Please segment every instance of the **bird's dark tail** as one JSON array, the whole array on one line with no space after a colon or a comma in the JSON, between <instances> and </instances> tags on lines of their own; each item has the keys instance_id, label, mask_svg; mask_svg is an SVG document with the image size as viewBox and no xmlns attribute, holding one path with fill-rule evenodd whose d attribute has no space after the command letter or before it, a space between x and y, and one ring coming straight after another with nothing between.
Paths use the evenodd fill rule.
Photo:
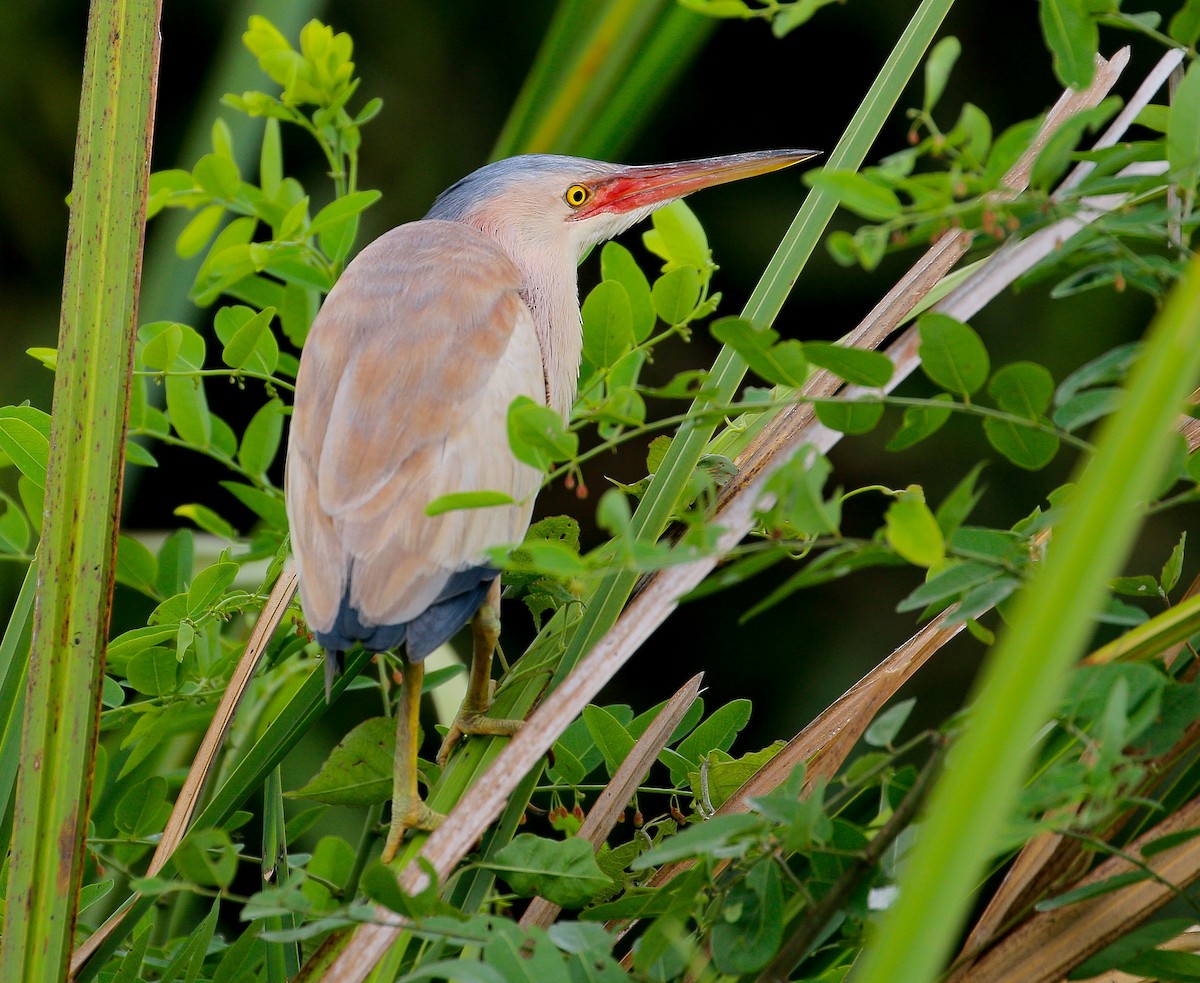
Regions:
<instances>
[{"instance_id":1,"label":"bird's dark tail","mask_svg":"<svg viewBox=\"0 0 1200 983\"><path fill-rule=\"evenodd\" d=\"M325 696L327 705L332 702L332 688L343 667L342 660L342 652L335 649L327 649L325 654L324 669Z\"/></svg>"}]
</instances>

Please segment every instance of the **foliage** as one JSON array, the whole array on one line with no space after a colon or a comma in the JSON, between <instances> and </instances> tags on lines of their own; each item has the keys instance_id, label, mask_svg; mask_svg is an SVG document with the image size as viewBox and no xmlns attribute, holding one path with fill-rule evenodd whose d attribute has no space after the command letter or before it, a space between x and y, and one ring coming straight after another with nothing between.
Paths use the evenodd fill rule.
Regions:
<instances>
[{"instance_id":1,"label":"foliage","mask_svg":"<svg viewBox=\"0 0 1200 983\"><path fill-rule=\"evenodd\" d=\"M738 745L752 712L745 699L710 708L697 698L652 757L614 831L583 838L583 819L663 709L594 704L560 729L551 755L474 858L447 881L409 892L377 858L394 748L391 656L357 679L369 658L352 653L341 687L377 690L383 714L358 723L299 787L285 789L278 765L324 710L318 650L296 605L270 640L219 764L209 801L164 870L146 871L180 785L180 754L194 750L288 556L279 460L301 348L316 310L354 250L360 217L379 195L356 187L362 128L382 107L359 96L349 36L312 21L295 47L262 17L252 17L244 41L279 90L226 97L228 108L264 120L258 174L240 173L224 123L194 167L152 175L148 213L181 208L192 216L175 243L179 257L204 256L188 296L208 314L200 325L158 321L138 328L127 446L129 464L152 469L166 446L217 462L229 477L174 508L182 524L160 543L122 534L116 565L118 627L109 641L78 930L85 938L137 891L136 907L82 978L225 980L292 978L319 946L391 911L411 921L389 958L393 979L844 979L894 904L921 836L916 818L946 761L985 713L1021 715L982 690L976 707L931 729L910 724L913 700L861 711L855 754L832 738L812 760L792 760L782 740L753 750ZM647 576L705 558L721 564L689 597L690 602L789 566L743 615L749 620L818 584L884 567L910 587L898 608L953 630L966 626L982 651L1044 596L1047 540L1069 528L1090 488L1086 469L1002 527L976 518L989 460L1029 472L1099 460L1103 429L1134 418L1138 366L1154 363L1182 390L1187 362L1146 341L1116 347L1056 379L1031 343L1027 358L999 363L984 332L939 309L914 310L911 336L925 379L901 390L901 360L842 340L800 340L766 318L723 311L715 250L694 214L682 202L656 212L637 249L610 242L599 253L600 280L585 295L579 396L568 421L528 399L508 407L512 453L586 499L589 464L619 445L642 442L646 476L595 495L594 522L608 537L590 548L575 517L547 516L493 554L510 598L522 600L543 634L500 680L499 697L526 713L568 661L559 661L606 578ZM967 103L949 128L938 109L962 46L945 37L926 56L921 107L909 110L909 143L868 167L819 167L805 181L863 223L824 238L837 263L872 271L887 257L965 229L977 261L1086 215L1080 229L1020 273L1017 287L1045 281L1064 305L1087 292L1137 289L1175 313L1180 338L1196 320L1191 242L1200 169L1200 71L1192 59L1167 103L1141 110L1136 138L1083 150L1120 106L1114 96L1073 116L1034 154L1035 119L995 133L984 109ZM1194 831L1156 831L1197 797L1194 620L1184 517L1156 571L1109 578L1100 606L1069 598L1052 614L1097 653L1050 689L1013 771L1014 799L975 851L996 870L1048 832L1077 848L1077 868L1024 904L1020 919L1160 880L1153 858L1188 845ZM1079 88L1091 82L1100 31L1126 31L1137 45L1193 47L1200 33L1200 5L1189 0L1167 18L1082 0L1041 0L1042 26L1059 80ZM951 426L976 427L988 460L962 462L949 493L932 495L918 471L904 487L839 485L827 450L839 439L885 428L888 453L934 446ZM19 476L0 513L0 554L28 565L41 527L51 418L26 405L0 408L0 453ZM774 461L741 544L723 544L723 508L738 485L750 440L787 412L809 409L824 431ZM1171 522L1200 494L1197 442L1159 429L1130 442L1164 448L1152 492L1126 511L1128 531L1149 514ZM1083 967L1197 978L1196 957L1156 947L1182 930L1173 920L1133 931L1151 909L1129 919L1126 937ZM766 19L777 37L808 23L823 2L686 0L684 7L715 18ZM312 140L330 169L330 200L288 175L282 150L289 127ZM725 347L717 366L659 377L653 361L702 332ZM647 539L635 510L663 487L678 488L665 509L672 533ZM457 759L445 770L420 762L435 808L462 793ZM677 474L671 436L721 428L694 465ZM428 514L511 502L500 489L442 497ZM0 646L5 665L27 646L25 593ZM571 911L546 928L517 923L531 898ZM11 725L0 742L0 802L10 803L15 756ZM310 832L335 807L352 810L353 835ZM729 386L719 368L736 358L766 386ZM1079 878L1110 858L1132 867L1093 884ZM0 691L8 721L22 681L5 669ZM1011 166L1030 157L1029 189L1005 185ZM1190 905L1200 863L1169 891ZM773 784L745 798L738 789L774 769ZM844 387L819 393L807 388L818 373ZM450 682L451 670L427 675L429 691ZM1111 528L1085 528L1076 539L1106 537ZM55 351L30 352L54 369Z\"/></svg>"}]
</instances>

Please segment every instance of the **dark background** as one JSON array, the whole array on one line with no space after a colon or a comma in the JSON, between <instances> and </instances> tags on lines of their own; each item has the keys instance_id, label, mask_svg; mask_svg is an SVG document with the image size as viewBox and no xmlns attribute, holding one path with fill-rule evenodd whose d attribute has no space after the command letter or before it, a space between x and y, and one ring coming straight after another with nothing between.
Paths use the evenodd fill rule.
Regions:
<instances>
[{"instance_id":1,"label":"dark background","mask_svg":"<svg viewBox=\"0 0 1200 983\"><path fill-rule=\"evenodd\" d=\"M544 0L518 3L344 0L317 12L321 19L352 34L362 87L353 105L380 94L385 110L366 128L359 186L382 189L385 198L367 213L360 243L425 211L436 192L485 161L539 45L554 5ZM918 570L871 573L800 595L741 627L738 616L790 570L780 569L679 613L635 657L604 698L644 707L666 697L698 668L705 669L710 705L748 696L757 708L742 751L791 735L917 628L914 618L895 614L895 603L919 582ZM0 400L50 407L51 376L23 354L28 346L54 346L86 8L84 2L8 0L0 8L0 237ZM631 132L622 159L643 163L786 145L831 149L916 3L852 1L824 9L808 25L778 41L761 22L723 22L648 125ZM1041 41L1035 2L995 5L961 0L943 27L965 47L937 115L947 129L966 100L989 114L996 130L1045 110L1060 93ZM1038 289L1003 298L974 320L997 365L1025 356L1045 363L1058 379L1087 359L1141 333L1151 307L1142 297L1098 292L1067 307ZM189 166L204 149L184 149L189 126L219 110L205 90L215 53L228 33L241 34L249 6L225 0L197 4L165 2L155 167ZM787 172L701 194L690 201L709 232L726 314L738 311L805 195L798 173ZM978 460L992 458L975 420L953 420L938 438L899 456L882 450L899 417L891 415L876 435L849 439L832 453L838 485L921 483L933 504ZM915 255L889 259L875 274L839 269L818 250L775 326L787 337L836 339L868 311ZM125 502L126 525L132 531L170 527L173 507L212 487L210 505L237 514L214 483L224 474L191 455L162 453L160 471L136 476ZM1070 472L1067 454L1044 472L1029 476L996 459L984 472L989 491L974 518L1005 527L1029 511ZM968 639L951 644L908 689L928 722L956 705L981 656L980 646ZM586 526L605 475L632 480L644 473L641 444L590 469L591 502L552 489L540 502L539 513L573 512ZM717 347L699 333L690 345L662 353L659 370L710 365ZM321 163L307 145L292 140L286 162L313 193L322 194ZM920 81L906 93L869 161L904 146L904 107L920 103ZM865 534L877 525L883 504L879 496L860 496L847 505L847 532ZM1144 44L1118 90L1128 95L1157 53ZM507 612L510 652L530 632L526 614L515 604ZM180 287L144 301L143 321L179 304ZM237 393L208 393L218 413L238 420ZM1155 571L1170 550L1172 532L1144 545ZM147 277L165 256L152 228ZM596 277L594 259L580 273L584 290ZM183 318L207 331L207 316L194 310ZM929 392L921 378L905 383L903 393ZM644 258L637 230L622 240ZM1126 39L1109 35L1101 46L1108 53ZM239 49L240 69L254 65L249 54ZM853 229L853 220L839 215L834 224Z\"/></svg>"}]
</instances>

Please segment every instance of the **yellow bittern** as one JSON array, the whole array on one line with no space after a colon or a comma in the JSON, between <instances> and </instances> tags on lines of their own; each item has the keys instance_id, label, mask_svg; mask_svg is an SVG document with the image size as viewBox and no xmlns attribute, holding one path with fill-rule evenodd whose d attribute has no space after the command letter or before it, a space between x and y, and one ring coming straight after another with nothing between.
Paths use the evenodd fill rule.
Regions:
<instances>
[{"instance_id":1,"label":"yellow bittern","mask_svg":"<svg viewBox=\"0 0 1200 983\"><path fill-rule=\"evenodd\" d=\"M327 686L336 676L340 653L358 644L373 652L405 647L391 823L383 859L392 859L406 828L432 829L441 819L419 798L415 762L423 659L471 620L474 649L467 696L439 756L441 761L465 734L511 735L521 722L489 718L491 657L498 637L499 571L486 560L488 548L522 540L543 475L514 458L507 441L506 416L512 400L525 395L568 416L576 391L582 340L576 269L584 253L671 201L702 188L771 171L815 156L811 151L784 149L653 166L627 166L556 155L525 155L486 165L440 194L425 218L390 230L362 250L335 284L313 325L301 357L287 457L286 498L302 603L308 624L325 650ZM425 506L450 492L504 491L514 504L428 515Z\"/></svg>"}]
</instances>

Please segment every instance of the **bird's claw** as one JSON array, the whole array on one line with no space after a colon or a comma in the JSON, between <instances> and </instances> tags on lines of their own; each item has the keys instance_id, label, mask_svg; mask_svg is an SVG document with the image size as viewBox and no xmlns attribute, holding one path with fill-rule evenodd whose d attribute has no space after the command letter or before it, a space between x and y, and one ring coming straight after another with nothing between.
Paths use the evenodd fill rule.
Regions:
<instances>
[{"instance_id":1,"label":"bird's claw","mask_svg":"<svg viewBox=\"0 0 1200 983\"><path fill-rule=\"evenodd\" d=\"M502 736L513 736L520 728L525 721L517 719L496 718L488 717L486 709L479 711L469 711L464 708L459 713L450 727L444 739L436 759L438 766L444 768L455 746L465 737L471 735Z\"/></svg>"},{"instance_id":2,"label":"bird's claw","mask_svg":"<svg viewBox=\"0 0 1200 983\"><path fill-rule=\"evenodd\" d=\"M418 799L406 805L397 801L393 801L393 812L387 838L381 856L381 861L387 865L395 857L403 840L406 830L411 829L427 832L432 832L441 824L445 816L427 806L425 802Z\"/></svg>"}]
</instances>

